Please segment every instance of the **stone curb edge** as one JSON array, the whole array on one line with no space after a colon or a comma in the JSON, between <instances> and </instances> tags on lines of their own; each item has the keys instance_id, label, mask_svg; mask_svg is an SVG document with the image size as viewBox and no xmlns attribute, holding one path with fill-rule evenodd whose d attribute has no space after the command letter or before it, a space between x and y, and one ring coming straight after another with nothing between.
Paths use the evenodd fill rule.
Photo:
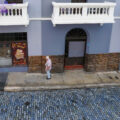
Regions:
<instances>
[{"instance_id":1,"label":"stone curb edge","mask_svg":"<svg viewBox=\"0 0 120 120\"><path fill-rule=\"evenodd\" d=\"M71 89L86 88L92 88L93 87L94 88L99 87L97 88L102 87L119 87L120 85L120 83L106 83L102 84L93 84L79 85L64 85L60 86L62 85L58 85L54 86L56 85L52 86L37 86L31 87L33 86L29 87L25 87L13 86L7 86L3 88L5 89L1 88L0 89L0 90L8 92L12 92L27 91L31 91L46 90L54 90L67 89Z\"/></svg>"}]
</instances>

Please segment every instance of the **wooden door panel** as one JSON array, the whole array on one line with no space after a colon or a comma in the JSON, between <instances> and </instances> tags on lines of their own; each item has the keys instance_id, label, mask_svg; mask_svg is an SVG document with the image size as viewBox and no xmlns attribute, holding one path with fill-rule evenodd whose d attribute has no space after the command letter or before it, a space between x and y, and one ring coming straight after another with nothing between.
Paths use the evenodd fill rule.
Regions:
<instances>
[{"instance_id":1,"label":"wooden door panel","mask_svg":"<svg viewBox=\"0 0 120 120\"><path fill-rule=\"evenodd\" d=\"M75 58L77 57L73 57L71 58L65 58L65 66L80 65L84 65L84 57L79 57Z\"/></svg>"},{"instance_id":2,"label":"wooden door panel","mask_svg":"<svg viewBox=\"0 0 120 120\"><path fill-rule=\"evenodd\" d=\"M68 32L66 36L65 51L65 66L75 66L79 65L77 66L82 66L84 65L85 57L86 49L86 45L87 35L85 31L81 29L76 29L78 28L74 29L73 29ZM78 2L78 0L74 0L74 2ZM81 1L83 0L79 0L79 2Z\"/></svg>"},{"instance_id":3,"label":"wooden door panel","mask_svg":"<svg viewBox=\"0 0 120 120\"><path fill-rule=\"evenodd\" d=\"M85 51L85 46L86 42L84 41L77 41L73 40L75 41L69 41L67 47L68 51L67 49L67 56L65 58L65 66L78 65L84 65L84 61L85 55L84 57Z\"/></svg>"},{"instance_id":4,"label":"wooden door panel","mask_svg":"<svg viewBox=\"0 0 120 120\"><path fill-rule=\"evenodd\" d=\"M70 2L75 3L85 3L87 1L85 0L73 0Z\"/></svg>"}]
</instances>

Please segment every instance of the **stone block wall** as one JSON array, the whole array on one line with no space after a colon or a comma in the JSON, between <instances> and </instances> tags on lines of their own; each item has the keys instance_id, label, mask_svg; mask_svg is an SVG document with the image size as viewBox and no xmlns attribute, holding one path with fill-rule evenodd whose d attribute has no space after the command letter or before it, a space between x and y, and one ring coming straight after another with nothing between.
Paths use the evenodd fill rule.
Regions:
<instances>
[{"instance_id":1,"label":"stone block wall","mask_svg":"<svg viewBox=\"0 0 120 120\"><path fill-rule=\"evenodd\" d=\"M119 70L120 58L120 53L111 53L107 54L86 54L85 59L85 67L84 65L85 70L89 72L106 71L114 71ZM28 60L29 72L36 72L45 73L45 65L46 59L45 57L47 56L30 56ZM50 57L52 61L52 71L50 72L55 73L60 73L64 72L64 61L65 63L64 54L62 57L62 55L60 56L50 56Z\"/></svg>"},{"instance_id":2,"label":"stone block wall","mask_svg":"<svg viewBox=\"0 0 120 120\"><path fill-rule=\"evenodd\" d=\"M52 61L52 71L50 72L55 73L60 73L64 72L64 56L50 56L50 57ZM45 56L42 56L42 73L45 73L45 63L46 61Z\"/></svg>"},{"instance_id":3,"label":"stone block wall","mask_svg":"<svg viewBox=\"0 0 120 120\"><path fill-rule=\"evenodd\" d=\"M77 65L84 65L84 59L86 58L82 57L76 57L68 58L69 57L65 58L65 64L66 66Z\"/></svg>"},{"instance_id":4,"label":"stone block wall","mask_svg":"<svg viewBox=\"0 0 120 120\"><path fill-rule=\"evenodd\" d=\"M46 56L30 56L29 59L29 65L28 63L29 68L29 72L38 72L45 73L45 68ZM64 56L50 56L50 57L52 61L52 71L50 72L55 73L59 73L64 72Z\"/></svg>"},{"instance_id":5,"label":"stone block wall","mask_svg":"<svg viewBox=\"0 0 120 120\"><path fill-rule=\"evenodd\" d=\"M41 68L42 70L41 65L41 60L42 60L41 56L29 56L28 60L28 64L29 70L28 72L41 72Z\"/></svg>"},{"instance_id":6,"label":"stone block wall","mask_svg":"<svg viewBox=\"0 0 120 120\"><path fill-rule=\"evenodd\" d=\"M57 72L58 73L64 72L64 56L51 56L52 62L52 68L53 66L52 71L53 73Z\"/></svg>"},{"instance_id":7,"label":"stone block wall","mask_svg":"<svg viewBox=\"0 0 120 120\"><path fill-rule=\"evenodd\" d=\"M115 71L119 69L120 57L120 53L110 53L108 54L86 54L85 65L85 70L88 71L92 72L93 71Z\"/></svg>"},{"instance_id":8,"label":"stone block wall","mask_svg":"<svg viewBox=\"0 0 120 120\"><path fill-rule=\"evenodd\" d=\"M115 53L114 55L114 53L110 53L108 57L108 69L109 71L114 70L118 70L119 68L119 60L120 56L119 58L120 54L119 53Z\"/></svg>"}]
</instances>

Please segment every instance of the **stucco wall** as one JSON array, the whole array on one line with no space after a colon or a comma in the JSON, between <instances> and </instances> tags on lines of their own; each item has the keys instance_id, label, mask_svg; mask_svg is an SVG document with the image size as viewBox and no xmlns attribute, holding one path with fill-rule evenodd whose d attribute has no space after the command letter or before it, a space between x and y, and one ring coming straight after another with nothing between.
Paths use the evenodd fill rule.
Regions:
<instances>
[{"instance_id":1,"label":"stucco wall","mask_svg":"<svg viewBox=\"0 0 120 120\"><path fill-rule=\"evenodd\" d=\"M96 25L90 24L92 25L58 25L55 27L53 27L52 23L47 21L45 22L46 21L42 22L42 40L43 38L42 45L42 54L45 55L63 55L65 50L65 37L68 31L69 31L74 28L81 28L87 31L88 36L87 45L87 53L91 54L104 53L108 53L109 49L109 44L111 36L112 25L103 25L105 26Z\"/></svg>"},{"instance_id":2,"label":"stucco wall","mask_svg":"<svg viewBox=\"0 0 120 120\"><path fill-rule=\"evenodd\" d=\"M104 53L120 51L119 42L119 33L120 29L119 24L120 26L120 20L116 20L116 22L113 26L113 30L112 28L112 24L104 24L103 26L97 25L99 24L93 25L58 25L55 27L54 28L51 22L52 21L30 21L30 25L26 27L24 26L14 26L4 27L0 27L0 33L5 32L27 32L28 34L28 50L29 56L52 55L62 55L64 54L65 44L65 39L66 33L70 30L74 28L82 28L86 31L87 31L88 36L87 49L87 53L91 54ZM28 1L29 3L28 11L29 15L30 18L49 17L51 17L52 13L52 1L61 2L69 2L72 0L28 0L24 0L24 2ZM119 7L120 5L120 1L118 0L117 0L117 4L118 4L115 10L115 15L119 15L120 17ZM88 2L104 2L105 0L88 0ZM114 2L116 0L107 0L108 1L112 1Z\"/></svg>"},{"instance_id":3,"label":"stucco wall","mask_svg":"<svg viewBox=\"0 0 120 120\"><path fill-rule=\"evenodd\" d=\"M65 2L66 3L72 1L70 0L41 0L42 4L42 17L51 17L52 15L53 7L52 6L52 2Z\"/></svg>"},{"instance_id":4,"label":"stucco wall","mask_svg":"<svg viewBox=\"0 0 120 120\"><path fill-rule=\"evenodd\" d=\"M90 54L107 53L109 52L109 48L111 36L112 28L112 24L105 24L102 26L101 26L97 24L93 25L94 24L74 25L58 25L55 27L53 27L52 23L49 21L43 21L42 24L42 55L62 55L64 54L65 46L65 37L68 31L69 31L74 28L83 28L86 32L87 30L88 35L87 48L87 53ZM54 0L43 0L42 3L42 17L51 17L52 11L52 1ZM106 0L88 0L88 2L103 2ZM66 2L66 1L67 0L55 0L53 1L60 2ZM70 2L72 0L68 0L67 2ZM115 0L111 0L113 1Z\"/></svg>"},{"instance_id":5,"label":"stucco wall","mask_svg":"<svg viewBox=\"0 0 120 120\"><path fill-rule=\"evenodd\" d=\"M31 21L29 25L27 27L23 26L8 26L4 27L6 26L1 27L0 25L0 33L4 33L19 32L27 32L28 42L28 55L31 56L38 56L42 55L42 51L41 48L42 50L41 44L42 40L41 39L41 21ZM30 18L39 17L41 17L41 0L36 0L36 2L32 0L27 1L29 0L24 0L24 2L27 2L28 1L29 3L28 11L29 15Z\"/></svg>"},{"instance_id":6,"label":"stucco wall","mask_svg":"<svg viewBox=\"0 0 120 120\"><path fill-rule=\"evenodd\" d=\"M117 20L116 18L114 25L113 23L113 27L111 37L110 45L109 52L113 52L111 53L116 52L120 52L120 19ZM115 16L120 16L120 0L116 0L117 5L115 9Z\"/></svg>"},{"instance_id":7,"label":"stucco wall","mask_svg":"<svg viewBox=\"0 0 120 120\"><path fill-rule=\"evenodd\" d=\"M42 2L41 4L42 0L23 0L24 2L28 2L29 4L28 11L30 19L32 16L32 18L37 17L41 17L41 11L42 13L41 8Z\"/></svg>"},{"instance_id":8,"label":"stucco wall","mask_svg":"<svg viewBox=\"0 0 120 120\"><path fill-rule=\"evenodd\" d=\"M51 17L52 13L52 8L53 10L52 3L52 2L56 2L65 3L71 2L71 0L40 0L42 4L42 17ZM102 3L106 1L110 2L114 2L117 0L87 0L87 2L92 3Z\"/></svg>"}]
</instances>

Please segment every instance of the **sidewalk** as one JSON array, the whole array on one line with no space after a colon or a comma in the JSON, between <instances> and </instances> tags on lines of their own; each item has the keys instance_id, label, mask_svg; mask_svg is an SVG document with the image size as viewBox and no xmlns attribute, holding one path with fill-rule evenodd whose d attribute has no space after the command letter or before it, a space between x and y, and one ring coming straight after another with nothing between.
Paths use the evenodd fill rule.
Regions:
<instances>
[{"instance_id":1,"label":"sidewalk","mask_svg":"<svg viewBox=\"0 0 120 120\"><path fill-rule=\"evenodd\" d=\"M99 87L112 85L113 86L119 86L120 84L120 72L112 71L114 72L103 72L89 73L82 70L68 70L63 73L56 74L52 74L52 79L50 80L46 80L46 76L45 74L37 73L27 73L23 72L5 73L0 73L0 82L1 90L10 91L15 91L32 90L49 89L56 89L73 88L90 87Z\"/></svg>"}]
</instances>

